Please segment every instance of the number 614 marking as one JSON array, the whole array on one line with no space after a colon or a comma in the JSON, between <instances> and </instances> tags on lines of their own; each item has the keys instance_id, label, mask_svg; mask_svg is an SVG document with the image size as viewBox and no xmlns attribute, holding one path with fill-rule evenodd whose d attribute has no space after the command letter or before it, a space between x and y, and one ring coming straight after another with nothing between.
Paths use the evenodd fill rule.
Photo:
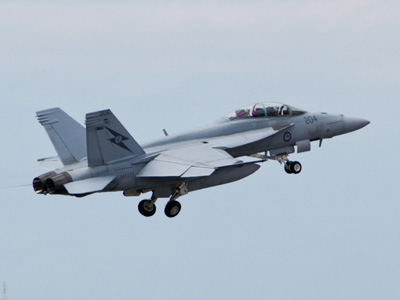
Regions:
<instances>
[{"instance_id":1,"label":"number 614 marking","mask_svg":"<svg viewBox=\"0 0 400 300\"><path fill-rule=\"evenodd\" d=\"M315 115L313 116L304 117L306 125L307 124L311 124L315 122L318 122L318 120Z\"/></svg>"}]
</instances>

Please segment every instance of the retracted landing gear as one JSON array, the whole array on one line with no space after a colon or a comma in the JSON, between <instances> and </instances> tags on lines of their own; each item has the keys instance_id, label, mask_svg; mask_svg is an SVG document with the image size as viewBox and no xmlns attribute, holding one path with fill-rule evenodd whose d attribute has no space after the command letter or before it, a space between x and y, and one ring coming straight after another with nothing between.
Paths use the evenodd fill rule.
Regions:
<instances>
[{"instance_id":1,"label":"retracted landing gear","mask_svg":"<svg viewBox=\"0 0 400 300\"><path fill-rule=\"evenodd\" d=\"M144 216L147 217L153 216L154 215L156 211L156 207L155 203L157 200L157 198L153 194L152 198L150 200L146 200L146 199L139 202L138 207L139 212Z\"/></svg>"},{"instance_id":2,"label":"retracted landing gear","mask_svg":"<svg viewBox=\"0 0 400 300\"><path fill-rule=\"evenodd\" d=\"M300 162L296 161L291 161L287 160L284 166L284 170L289 174L299 174L301 172L302 168L302 166Z\"/></svg>"}]
</instances>

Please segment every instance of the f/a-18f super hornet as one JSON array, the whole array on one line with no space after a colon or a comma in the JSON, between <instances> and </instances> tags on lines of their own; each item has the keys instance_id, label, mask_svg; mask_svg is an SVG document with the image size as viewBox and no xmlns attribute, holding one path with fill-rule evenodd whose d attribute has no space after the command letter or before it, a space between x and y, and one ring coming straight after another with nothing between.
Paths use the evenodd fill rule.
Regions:
<instances>
[{"instance_id":1,"label":"f/a-18f super hornet","mask_svg":"<svg viewBox=\"0 0 400 300\"><path fill-rule=\"evenodd\" d=\"M165 208L165 214L169 217L175 217L181 211L181 205L176 199L190 192L235 181L250 175L260 168L259 163L269 160L276 160L284 165L284 170L291 175L301 173L302 167L298 161L289 161L289 154L310 151L312 141L319 141L320 147L323 140L354 131L368 125L369 121L364 119L317 112L308 112L285 104L275 103L257 103L234 111L209 126L170 137L164 129L165 137L147 144L139 145L109 109L86 114L86 129L59 108L54 108L37 112L38 120L44 127L59 156L39 160L43 166L54 170L33 179L33 188L37 194L57 194L81 197L98 192L123 191L124 196L136 196L152 191L151 199L142 200L138 206L139 212L146 217L155 215L157 198L170 198Z\"/></svg>"}]
</instances>

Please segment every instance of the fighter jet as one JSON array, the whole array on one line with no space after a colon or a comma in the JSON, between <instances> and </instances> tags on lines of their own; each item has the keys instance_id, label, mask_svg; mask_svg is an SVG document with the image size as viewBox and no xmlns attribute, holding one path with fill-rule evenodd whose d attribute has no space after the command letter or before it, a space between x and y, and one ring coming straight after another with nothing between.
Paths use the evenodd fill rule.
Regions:
<instances>
[{"instance_id":1,"label":"fighter jet","mask_svg":"<svg viewBox=\"0 0 400 300\"><path fill-rule=\"evenodd\" d=\"M369 120L321 112L308 112L286 104L276 103L257 103L233 111L210 125L178 135L168 135L164 129L165 137L146 144L139 145L109 109L86 114L86 129L58 107L37 112L37 118L44 127L58 155L57 157L39 159L41 165L53 170L33 179L33 189L38 194L67 195L81 197L100 192L122 191L124 196L138 196L143 193L152 192L151 198L139 201L138 210L143 216L150 217L156 213L156 202L158 198L170 198L165 207L165 215L171 218L179 214L182 205L176 199L193 191L233 182L251 175L260 168L260 163L270 160L274 160L284 165L284 170L289 174L299 174L303 168L299 161L289 161L289 155L295 152L299 153L310 151L312 141L319 141L319 147L324 140L360 129L369 124Z\"/></svg>"}]
</instances>

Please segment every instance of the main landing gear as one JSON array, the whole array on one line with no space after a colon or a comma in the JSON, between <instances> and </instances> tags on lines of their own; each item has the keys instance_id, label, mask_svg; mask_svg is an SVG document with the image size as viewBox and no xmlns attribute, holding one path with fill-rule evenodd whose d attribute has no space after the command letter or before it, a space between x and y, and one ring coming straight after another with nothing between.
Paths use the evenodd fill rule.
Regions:
<instances>
[{"instance_id":1,"label":"main landing gear","mask_svg":"<svg viewBox=\"0 0 400 300\"><path fill-rule=\"evenodd\" d=\"M178 215L181 209L181 205L178 201L174 200L170 200L167 204L164 211L166 216L170 218L172 218Z\"/></svg>"},{"instance_id":2,"label":"main landing gear","mask_svg":"<svg viewBox=\"0 0 400 300\"><path fill-rule=\"evenodd\" d=\"M155 202L158 200L153 195L151 199L149 200L144 200L140 201L138 205L138 209L141 214L146 217L149 217L154 215L156 211L156 207Z\"/></svg>"},{"instance_id":3,"label":"main landing gear","mask_svg":"<svg viewBox=\"0 0 400 300\"><path fill-rule=\"evenodd\" d=\"M146 217L150 217L154 215L156 211L156 207L155 203L151 200L141 200L138 205L138 209L141 214ZM171 200L166 204L164 212L167 217L172 218L178 215L181 210L181 205L178 201L174 200Z\"/></svg>"},{"instance_id":4,"label":"main landing gear","mask_svg":"<svg viewBox=\"0 0 400 300\"><path fill-rule=\"evenodd\" d=\"M185 195L189 192L185 183L181 183L176 189L174 193L166 205L164 212L167 217L172 218L177 216L181 210L181 205L176 199L181 196ZM139 212L145 217L149 217L154 215L156 211L156 207L155 203L157 199L154 195L154 191L151 200L143 200L139 202L138 207Z\"/></svg>"}]
</instances>

